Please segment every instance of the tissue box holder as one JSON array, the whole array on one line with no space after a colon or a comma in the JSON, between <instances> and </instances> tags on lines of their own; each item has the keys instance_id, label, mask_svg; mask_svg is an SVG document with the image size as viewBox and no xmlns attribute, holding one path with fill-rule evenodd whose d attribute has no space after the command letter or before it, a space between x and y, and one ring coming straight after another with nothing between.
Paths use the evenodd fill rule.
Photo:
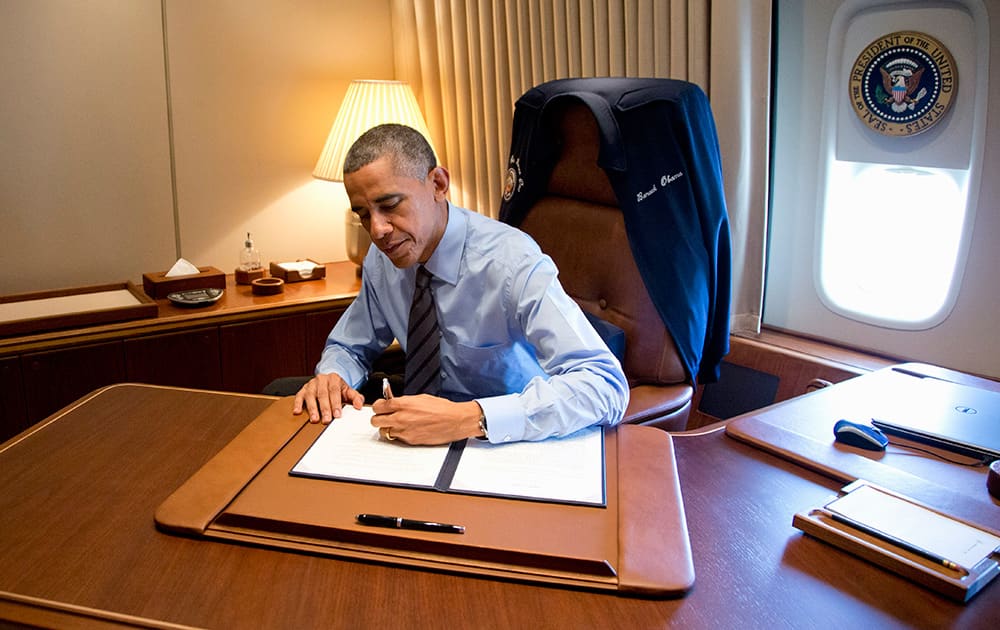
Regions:
<instances>
[{"instance_id":1,"label":"tissue box holder","mask_svg":"<svg viewBox=\"0 0 1000 630\"><path fill-rule=\"evenodd\" d=\"M205 267L198 267L200 273L180 276L166 277L167 271L143 273L143 289L148 296L154 299L166 298L169 293L200 289L213 288L226 289L226 276L222 271L210 266Z\"/></svg>"},{"instance_id":2,"label":"tissue box holder","mask_svg":"<svg viewBox=\"0 0 1000 630\"><path fill-rule=\"evenodd\" d=\"M294 261L297 262L311 262L316 266L310 275L302 275L298 270L288 270L281 266L282 263L270 262L270 276L281 278L287 283L324 279L326 270L324 265L310 259L304 261Z\"/></svg>"}]
</instances>

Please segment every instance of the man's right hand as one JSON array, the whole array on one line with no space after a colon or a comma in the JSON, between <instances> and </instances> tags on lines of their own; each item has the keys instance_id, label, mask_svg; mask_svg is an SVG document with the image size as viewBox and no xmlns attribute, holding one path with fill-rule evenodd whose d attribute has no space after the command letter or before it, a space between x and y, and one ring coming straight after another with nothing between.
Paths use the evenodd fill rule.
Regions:
<instances>
[{"instance_id":1,"label":"man's right hand","mask_svg":"<svg viewBox=\"0 0 1000 630\"><path fill-rule=\"evenodd\" d=\"M328 425L333 419L341 416L343 403L348 403L360 410L364 402L363 395L351 387L338 375L334 373L316 375L306 383L295 396L293 414L300 415L304 410L308 412L309 421L313 423L320 422Z\"/></svg>"}]
</instances>

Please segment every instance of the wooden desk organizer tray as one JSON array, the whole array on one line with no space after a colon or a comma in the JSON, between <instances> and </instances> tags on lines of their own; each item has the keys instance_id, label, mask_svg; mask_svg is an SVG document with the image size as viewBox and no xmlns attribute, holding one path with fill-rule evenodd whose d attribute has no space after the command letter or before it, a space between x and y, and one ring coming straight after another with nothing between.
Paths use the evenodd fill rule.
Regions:
<instances>
[{"instance_id":1,"label":"wooden desk organizer tray","mask_svg":"<svg viewBox=\"0 0 1000 630\"><path fill-rule=\"evenodd\" d=\"M200 273L180 276L166 277L167 271L143 273L143 287L146 294L155 299L165 298L169 293L211 288L226 289L226 275L220 270L210 266L198 267Z\"/></svg>"},{"instance_id":2,"label":"wooden desk organizer tray","mask_svg":"<svg viewBox=\"0 0 1000 630\"><path fill-rule=\"evenodd\" d=\"M281 263L270 262L269 270L271 276L280 278L287 283L324 279L326 271L325 265L309 259L304 260L284 262ZM312 263L314 266L311 272L287 267L285 266L300 265L304 263Z\"/></svg>"},{"instance_id":3,"label":"wooden desk organizer tray","mask_svg":"<svg viewBox=\"0 0 1000 630\"><path fill-rule=\"evenodd\" d=\"M963 603L969 600L1000 573L1000 536L935 510L910 498L874 485L861 479L842 489L840 497L820 507L795 514L792 525L808 534ZM842 501L852 501L849 515L844 515L835 505ZM874 525L866 521L866 512L878 522ZM933 550L934 545L950 550L940 553ZM853 492L865 497L855 500ZM912 541L914 536L927 541Z\"/></svg>"},{"instance_id":4,"label":"wooden desk organizer tray","mask_svg":"<svg viewBox=\"0 0 1000 630\"><path fill-rule=\"evenodd\" d=\"M158 316L158 305L129 281L124 283L0 296L0 336L31 334L51 330L96 325Z\"/></svg>"},{"instance_id":5,"label":"wooden desk organizer tray","mask_svg":"<svg viewBox=\"0 0 1000 630\"><path fill-rule=\"evenodd\" d=\"M562 504L293 476L288 473L324 430L291 413L292 398L279 399L156 509L156 526L167 532L410 567L650 597L682 597L693 585L694 571L671 437L658 429L627 424L605 432L606 502L604 507ZM464 535L404 529L371 528L356 523L356 514L363 513L431 515L440 522L464 524Z\"/></svg>"}]
</instances>

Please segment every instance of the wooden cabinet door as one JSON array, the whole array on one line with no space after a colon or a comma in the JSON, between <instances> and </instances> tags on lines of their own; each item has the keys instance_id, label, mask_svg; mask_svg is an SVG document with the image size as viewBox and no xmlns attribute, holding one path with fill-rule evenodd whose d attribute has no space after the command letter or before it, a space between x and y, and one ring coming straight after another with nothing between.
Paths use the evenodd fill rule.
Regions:
<instances>
[{"instance_id":1,"label":"wooden cabinet door","mask_svg":"<svg viewBox=\"0 0 1000 630\"><path fill-rule=\"evenodd\" d=\"M0 443L28 427L23 390L23 382L20 365L20 357L14 357L0 359Z\"/></svg>"},{"instance_id":2,"label":"wooden cabinet door","mask_svg":"<svg viewBox=\"0 0 1000 630\"><path fill-rule=\"evenodd\" d=\"M124 358L122 340L22 355L21 362L28 425L38 422L68 404L100 387L125 381Z\"/></svg>"},{"instance_id":3,"label":"wooden cabinet door","mask_svg":"<svg viewBox=\"0 0 1000 630\"><path fill-rule=\"evenodd\" d=\"M135 382L202 389L221 389L222 385L218 327L213 326L193 330L129 339L124 341L127 380Z\"/></svg>"},{"instance_id":4,"label":"wooden cabinet door","mask_svg":"<svg viewBox=\"0 0 1000 630\"><path fill-rule=\"evenodd\" d=\"M291 316L222 326L220 330L220 348L223 390L244 393L258 393L275 378L310 374L313 366L306 364L306 315Z\"/></svg>"},{"instance_id":5,"label":"wooden cabinet door","mask_svg":"<svg viewBox=\"0 0 1000 630\"><path fill-rule=\"evenodd\" d=\"M327 337L346 309L341 309L312 313L306 315L306 353L308 369L308 373L312 374L321 356Z\"/></svg>"}]
</instances>

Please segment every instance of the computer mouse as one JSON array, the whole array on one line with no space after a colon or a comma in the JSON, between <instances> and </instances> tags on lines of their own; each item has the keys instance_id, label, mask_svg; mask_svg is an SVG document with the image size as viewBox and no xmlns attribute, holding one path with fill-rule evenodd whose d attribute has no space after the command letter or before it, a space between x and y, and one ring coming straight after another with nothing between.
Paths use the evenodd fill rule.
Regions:
<instances>
[{"instance_id":1,"label":"computer mouse","mask_svg":"<svg viewBox=\"0 0 1000 630\"><path fill-rule=\"evenodd\" d=\"M848 445L874 451L884 451L889 443L887 436L879 429L870 425L851 421L844 419L840 419L835 424L833 430L836 441Z\"/></svg>"}]
</instances>

